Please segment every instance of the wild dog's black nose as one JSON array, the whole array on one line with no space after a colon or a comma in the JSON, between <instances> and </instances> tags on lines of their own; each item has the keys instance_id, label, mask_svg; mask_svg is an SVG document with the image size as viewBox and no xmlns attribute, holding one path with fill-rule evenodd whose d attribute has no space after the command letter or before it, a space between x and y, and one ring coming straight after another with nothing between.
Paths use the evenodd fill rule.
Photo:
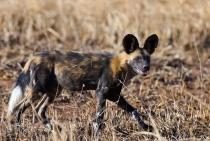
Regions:
<instances>
[{"instance_id":1,"label":"wild dog's black nose","mask_svg":"<svg viewBox=\"0 0 210 141\"><path fill-rule=\"evenodd\" d=\"M145 71L149 71L150 67L148 65L144 65L143 67Z\"/></svg>"}]
</instances>

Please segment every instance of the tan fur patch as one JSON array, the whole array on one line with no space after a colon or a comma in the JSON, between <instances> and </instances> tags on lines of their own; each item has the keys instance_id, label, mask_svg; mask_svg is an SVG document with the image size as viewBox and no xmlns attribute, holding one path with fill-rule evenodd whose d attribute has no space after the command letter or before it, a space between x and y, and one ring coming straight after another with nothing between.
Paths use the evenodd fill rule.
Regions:
<instances>
[{"instance_id":1,"label":"tan fur patch","mask_svg":"<svg viewBox=\"0 0 210 141\"><path fill-rule=\"evenodd\" d=\"M91 61L99 61L99 57L95 56L92 56L91 59Z\"/></svg>"},{"instance_id":2,"label":"tan fur patch","mask_svg":"<svg viewBox=\"0 0 210 141\"><path fill-rule=\"evenodd\" d=\"M138 48L137 50L130 54L129 57L129 61L132 60L140 54L141 54L141 52Z\"/></svg>"},{"instance_id":3,"label":"tan fur patch","mask_svg":"<svg viewBox=\"0 0 210 141\"><path fill-rule=\"evenodd\" d=\"M68 68L64 67L66 66L64 65L59 62L60 63L56 63L55 66L55 70L54 70L56 75L62 75L62 73Z\"/></svg>"},{"instance_id":4,"label":"tan fur patch","mask_svg":"<svg viewBox=\"0 0 210 141\"><path fill-rule=\"evenodd\" d=\"M25 74L28 70L32 61L34 63L37 65L41 62L41 58L39 57L34 56L30 58L25 65L23 69L23 71Z\"/></svg>"},{"instance_id":5,"label":"tan fur patch","mask_svg":"<svg viewBox=\"0 0 210 141\"><path fill-rule=\"evenodd\" d=\"M65 56L67 55L67 51L59 50L60 53Z\"/></svg>"},{"instance_id":6,"label":"tan fur patch","mask_svg":"<svg viewBox=\"0 0 210 141\"><path fill-rule=\"evenodd\" d=\"M121 53L121 54L114 56L113 57L111 60L111 64L110 62L112 73L113 71L113 77L115 77L116 76L118 72L120 72L122 68L126 69L127 68L126 65L127 60L128 62L129 56L129 55L125 53Z\"/></svg>"}]
</instances>

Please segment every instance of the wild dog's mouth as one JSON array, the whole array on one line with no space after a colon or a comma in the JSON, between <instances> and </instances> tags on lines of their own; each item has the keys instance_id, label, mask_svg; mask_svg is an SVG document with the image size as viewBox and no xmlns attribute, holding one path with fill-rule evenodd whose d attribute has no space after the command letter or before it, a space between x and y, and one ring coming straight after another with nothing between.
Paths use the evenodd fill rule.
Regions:
<instances>
[{"instance_id":1,"label":"wild dog's mouth","mask_svg":"<svg viewBox=\"0 0 210 141\"><path fill-rule=\"evenodd\" d=\"M135 67L134 66L134 70L137 74L145 76L147 75L149 71L142 71Z\"/></svg>"}]
</instances>

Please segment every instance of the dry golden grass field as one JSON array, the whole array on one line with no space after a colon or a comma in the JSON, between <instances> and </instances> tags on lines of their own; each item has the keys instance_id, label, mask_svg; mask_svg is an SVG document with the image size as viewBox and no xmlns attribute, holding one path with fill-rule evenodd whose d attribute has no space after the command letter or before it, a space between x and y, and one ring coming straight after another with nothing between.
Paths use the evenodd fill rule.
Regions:
<instances>
[{"instance_id":1,"label":"dry golden grass field","mask_svg":"<svg viewBox=\"0 0 210 141\"><path fill-rule=\"evenodd\" d=\"M63 141L69 140L74 141L90 141L94 140L109 141L159 140L182 140L186 141L197 140L210 140L210 24L210 0L204 0L197 1L189 0L77 0L0 0L0 117L0 140L24 141L29 140L42 141L46 140ZM53 123L53 131L45 128L36 116L35 112L30 108L24 113L22 127L18 128L8 123L6 119L7 106L12 87L18 75L21 71L20 64L26 61L32 55L45 50L57 49L58 50L71 50L83 52L103 52L105 51L118 53L122 51L122 38L129 33L134 34L139 40L141 46L148 36L154 33L158 35L160 40L158 47L151 60L152 61L151 70L148 76L144 77L138 76L133 79L130 84L125 86L122 91L122 95L136 108L145 122L151 125L155 128L155 132L147 132L138 127L128 114L116 106L115 103L107 102L107 106L105 112L105 128L102 135L94 138L93 133L92 121L95 117L95 96L94 91L80 92L75 92L63 91L61 96L58 97L47 111L47 113ZM62 127L62 131L57 130L58 125Z\"/></svg>"}]
</instances>

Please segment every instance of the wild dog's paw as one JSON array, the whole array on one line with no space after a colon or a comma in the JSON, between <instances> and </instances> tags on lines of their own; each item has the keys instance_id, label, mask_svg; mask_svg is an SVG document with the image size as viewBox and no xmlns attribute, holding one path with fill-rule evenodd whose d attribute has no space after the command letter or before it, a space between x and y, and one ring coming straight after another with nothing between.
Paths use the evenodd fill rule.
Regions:
<instances>
[{"instance_id":1,"label":"wild dog's paw","mask_svg":"<svg viewBox=\"0 0 210 141\"><path fill-rule=\"evenodd\" d=\"M106 127L105 123L101 123L100 126L97 122L93 122L94 134L96 136L100 136L103 132L104 128Z\"/></svg>"},{"instance_id":2,"label":"wild dog's paw","mask_svg":"<svg viewBox=\"0 0 210 141\"><path fill-rule=\"evenodd\" d=\"M45 123L45 125L48 129L53 130L52 124L51 124L50 120L45 119L43 122L44 125Z\"/></svg>"},{"instance_id":3,"label":"wild dog's paw","mask_svg":"<svg viewBox=\"0 0 210 141\"><path fill-rule=\"evenodd\" d=\"M99 129L99 124L97 122L93 122L94 134L94 136L97 136L101 134L100 130Z\"/></svg>"},{"instance_id":4,"label":"wild dog's paw","mask_svg":"<svg viewBox=\"0 0 210 141\"><path fill-rule=\"evenodd\" d=\"M48 123L44 125L49 129L52 130L52 124L50 123Z\"/></svg>"}]
</instances>

